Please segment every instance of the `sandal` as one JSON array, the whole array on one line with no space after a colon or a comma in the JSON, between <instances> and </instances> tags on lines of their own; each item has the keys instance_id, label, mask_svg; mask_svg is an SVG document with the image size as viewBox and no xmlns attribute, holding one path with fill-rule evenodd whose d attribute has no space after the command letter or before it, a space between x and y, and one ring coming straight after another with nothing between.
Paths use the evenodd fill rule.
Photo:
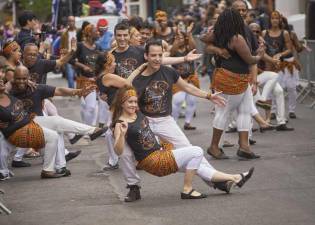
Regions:
<instances>
[{"instance_id":1,"label":"sandal","mask_svg":"<svg viewBox=\"0 0 315 225\"><path fill-rule=\"evenodd\" d=\"M40 157L40 153L34 150L35 149L30 149L23 157L27 158L31 158L32 159Z\"/></svg>"},{"instance_id":2,"label":"sandal","mask_svg":"<svg viewBox=\"0 0 315 225\"><path fill-rule=\"evenodd\" d=\"M199 193L201 194L197 196L193 196L192 193L196 190L192 189L189 193L185 193L181 192L181 199L196 199L207 198L207 195L205 194Z\"/></svg>"},{"instance_id":3,"label":"sandal","mask_svg":"<svg viewBox=\"0 0 315 225\"><path fill-rule=\"evenodd\" d=\"M245 175L242 173L240 174L242 178L238 183L235 184L240 188L250 179L254 171L254 167L253 167L248 171L247 175Z\"/></svg>"}]
</instances>

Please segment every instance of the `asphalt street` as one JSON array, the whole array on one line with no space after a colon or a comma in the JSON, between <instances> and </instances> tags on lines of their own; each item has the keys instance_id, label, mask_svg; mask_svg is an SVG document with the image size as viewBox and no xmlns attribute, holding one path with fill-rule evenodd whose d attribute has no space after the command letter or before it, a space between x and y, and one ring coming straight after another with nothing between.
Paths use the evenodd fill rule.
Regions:
<instances>
[{"instance_id":1,"label":"asphalt street","mask_svg":"<svg viewBox=\"0 0 315 225\"><path fill-rule=\"evenodd\" d=\"M255 165L255 171L251 180L242 189L233 189L232 193L228 195L207 187L197 176L194 180L194 186L196 190L209 194L208 198L200 200L180 200L180 193L183 182L183 174L176 174L161 178L151 176L143 171L139 171L142 181L142 200L132 203L123 203L123 196L128 192L120 170L103 173L99 172L105 163L108 155L104 145L105 140L100 138L93 142L88 142L81 140L78 144L71 146L67 141L66 145L69 150L82 150L82 154L67 164L72 173L71 177L56 179L40 180L41 159L30 160L32 167L21 169L13 169L15 176L11 179L0 183L0 188L7 192L1 198L13 212L10 216L0 214L0 225L9 225L128 225L202 225L206 224L229 225L315 225L315 111L308 108L304 105L299 104L297 110L297 120L289 120L289 125L296 129L292 132L283 132L271 131L263 133L255 132L253 137L258 143L252 147L254 152L261 155L261 159L250 161L241 161L236 157L237 145L237 134L227 134L225 138L236 145L224 150L232 159L221 161L214 160L206 154L206 150L211 140L211 123L214 115L210 113L212 106L206 99L198 101L197 117L193 120L192 125L197 126L197 130L185 132L192 144L200 146L205 150L206 157L216 169L231 173L240 173ZM58 107L60 115L80 122L79 99L56 98L55 103ZM66 85L65 81L60 78L49 79L49 84L56 85ZM205 88L208 83L207 78L202 78L202 83ZM183 127L183 118L178 123Z\"/></svg>"}]
</instances>

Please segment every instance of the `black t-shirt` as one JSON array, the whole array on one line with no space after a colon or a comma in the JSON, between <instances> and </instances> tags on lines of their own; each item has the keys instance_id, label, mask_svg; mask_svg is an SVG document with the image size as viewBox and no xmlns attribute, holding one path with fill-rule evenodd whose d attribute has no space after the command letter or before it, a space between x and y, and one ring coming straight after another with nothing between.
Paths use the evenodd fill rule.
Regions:
<instances>
[{"instance_id":1,"label":"black t-shirt","mask_svg":"<svg viewBox=\"0 0 315 225\"><path fill-rule=\"evenodd\" d=\"M115 96L118 89L119 88L113 87L106 87L102 82L103 76L107 76L106 75L102 75L97 78L96 83L101 94L106 94L107 96L107 102L110 107L113 101Z\"/></svg>"},{"instance_id":2,"label":"black t-shirt","mask_svg":"<svg viewBox=\"0 0 315 225\"><path fill-rule=\"evenodd\" d=\"M181 63L173 65L172 66L179 74L184 80L194 73L194 63L192 62L184 62L182 63ZM185 56L188 52L188 51L186 52L178 52L173 56L176 57L180 57Z\"/></svg>"},{"instance_id":3,"label":"black t-shirt","mask_svg":"<svg viewBox=\"0 0 315 225\"><path fill-rule=\"evenodd\" d=\"M72 58L72 62L73 64L73 60L77 58L78 62L90 67L93 71L94 72L85 72L84 70L78 69L79 74L85 77L91 78L96 76L95 73L95 69L96 61L97 57L100 52L101 49L100 48L96 46L96 48L94 49L87 48L82 42L79 42L77 45L77 50L75 54L74 54Z\"/></svg>"},{"instance_id":4,"label":"black t-shirt","mask_svg":"<svg viewBox=\"0 0 315 225\"><path fill-rule=\"evenodd\" d=\"M35 82L39 84L46 84L47 78L47 73L50 72L54 71L54 70L56 66L56 60L49 60L38 58L34 65L30 67L28 67L30 75L30 79Z\"/></svg>"},{"instance_id":5,"label":"black t-shirt","mask_svg":"<svg viewBox=\"0 0 315 225\"><path fill-rule=\"evenodd\" d=\"M138 103L141 110L144 115L151 117L160 117L169 116L172 111L172 86L177 82L180 76L175 69L165 66L161 66L159 70L153 74L149 76L138 75L133 81L133 85L137 91L138 97Z\"/></svg>"},{"instance_id":6,"label":"black t-shirt","mask_svg":"<svg viewBox=\"0 0 315 225\"><path fill-rule=\"evenodd\" d=\"M24 108L28 113L34 113L39 116L43 116L43 111L42 113L43 107L42 107L43 102L42 101L47 98L53 97L55 92L56 88L52 86L44 85L39 84L33 92L30 87L25 90L26 91L20 92L16 91L13 89L10 94L19 99L23 102Z\"/></svg>"},{"instance_id":7,"label":"black t-shirt","mask_svg":"<svg viewBox=\"0 0 315 225\"><path fill-rule=\"evenodd\" d=\"M30 121L30 117L28 113L24 110L22 101L10 95L6 95L9 97L10 101L10 105L6 107L4 107L0 106L0 130L6 138L10 137L15 131L23 127L29 123Z\"/></svg>"},{"instance_id":8,"label":"black t-shirt","mask_svg":"<svg viewBox=\"0 0 315 225\"><path fill-rule=\"evenodd\" d=\"M137 113L137 118L134 122L130 123L128 123L128 128L126 136L126 140L128 144L134 153L135 157L137 161L141 161L153 152L161 149L161 147L156 139L154 134L150 128L149 123L146 117L140 112Z\"/></svg>"},{"instance_id":9,"label":"black t-shirt","mask_svg":"<svg viewBox=\"0 0 315 225\"><path fill-rule=\"evenodd\" d=\"M143 47L129 46L129 48L124 52L119 52L113 51L113 54L115 57L116 66L115 73L116 74L124 78L128 78L129 76L134 70L145 62L144 55L144 51Z\"/></svg>"}]
</instances>

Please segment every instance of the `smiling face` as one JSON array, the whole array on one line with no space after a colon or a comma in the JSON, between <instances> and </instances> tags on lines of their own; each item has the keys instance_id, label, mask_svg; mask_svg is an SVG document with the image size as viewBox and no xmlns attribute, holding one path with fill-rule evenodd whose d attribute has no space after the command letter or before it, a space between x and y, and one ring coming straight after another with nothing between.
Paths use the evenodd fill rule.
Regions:
<instances>
[{"instance_id":1,"label":"smiling face","mask_svg":"<svg viewBox=\"0 0 315 225\"><path fill-rule=\"evenodd\" d=\"M116 30L115 37L115 39L117 43L118 48L121 49L127 48L129 45L130 37L129 30L127 29L123 30Z\"/></svg>"},{"instance_id":2,"label":"smiling face","mask_svg":"<svg viewBox=\"0 0 315 225\"><path fill-rule=\"evenodd\" d=\"M130 115L131 114L135 114L138 108L138 98L136 96L133 96L129 97L124 103L123 101L122 107L123 111L128 114Z\"/></svg>"},{"instance_id":3,"label":"smiling face","mask_svg":"<svg viewBox=\"0 0 315 225\"><path fill-rule=\"evenodd\" d=\"M158 70L160 68L162 60L163 51L162 46L156 45L151 45L149 48L148 53L145 54L145 58L148 62L148 66L155 70Z\"/></svg>"},{"instance_id":4,"label":"smiling face","mask_svg":"<svg viewBox=\"0 0 315 225\"><path fill-rule=\"evenodd\" d=\"M28 66L31 66L35 64L38 56L38 48L39 47L31 45L33 46L26 46L24 49L23 55L23 59L24 63Z\"/></svg>"},{"instance_id":5,"label":"smiling face","mask_svg":"<svg viewBox=\"0 0 315 225\"><path fill-rule=\"evenodd\" d=\"M271 21L271 26L274 27L280 27L281 17L278 13L274 12L271 14L270 23Z\"/></svg>"},{"instance_id":6,"label":"smiling face","mask_svg":"<svg viewBox=\"0 0 315 225\"><path fill-rule=\"evenodd\" d=\"M28 82L29 77L28 70L26 67L19 66L21 67L17 67L17 68L14 75L13 85L15 89L21 91L26 90Z\"/></svg>"},{"instance_id":7,"label":"smiling face","mask_svg":"<svg viewBox=\"0 0 315 225\"><path fill-rule=\"evenodd\" d=\"M237 0L237 1L234 2L232 6L233 6L233 9L237 10L245 21L247 13L247 8L246 4L242 1Z\"/></svg>"}]
</instances>

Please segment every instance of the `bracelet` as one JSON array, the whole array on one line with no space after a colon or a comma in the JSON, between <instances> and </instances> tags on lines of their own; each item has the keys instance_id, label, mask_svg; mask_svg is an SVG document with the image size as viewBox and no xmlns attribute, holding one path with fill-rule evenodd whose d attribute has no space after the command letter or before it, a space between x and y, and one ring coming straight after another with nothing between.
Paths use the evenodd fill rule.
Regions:
<instances>
[{"instance_id":1,"label":"bracelet","mask_svg":"<svg viewBox=\"0 0 315 225\"><path fill-rule=\"evenodd\" d=\"M212 96L212 95L209 91L206 96L207 101L208 100L211 100Z\"/></svg>"}]
</instances>

